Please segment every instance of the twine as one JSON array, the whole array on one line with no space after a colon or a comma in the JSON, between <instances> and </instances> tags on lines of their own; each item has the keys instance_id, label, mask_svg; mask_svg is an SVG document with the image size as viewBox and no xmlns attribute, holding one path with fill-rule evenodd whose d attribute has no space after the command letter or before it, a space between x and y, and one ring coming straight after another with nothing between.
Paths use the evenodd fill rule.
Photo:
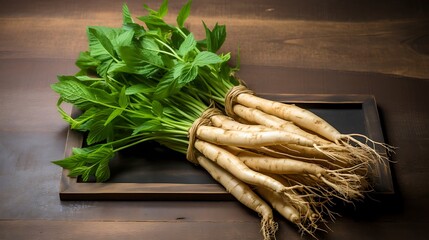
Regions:
<instances>
[{"instance_id":1,"label":"twine","mask_svg":"<svg viewBox=\"0 0 429 240\"><path fill-rule=\"evenodd\" d=\"M243 94L254 94L253 91L252 91L245 86L243 85L237 85L239 86L234 86L234 87L230 89L226 95L225 100L225 111L228 116L233 117L235 116L235 114L233 110L233 107L236 102L238 95Z\"/></svg>"},{"instance_id":2,"label":"twine","mask_svg":"<svg viewBox=\"0 0 429 240\"><path fill-rule=\"evenodd\" d=\"M197 165L198 165L198 162L196 156L196 151L194 147L194 144L196 140L196 132L200 126L210 126L211 122L210 118L215 115L223 115L223 114L219 109L215 108L207 108L201 115L198 119L196 119L188 131L188 140L189 142L186 155L187 160Z\"/></svg>"}]
</instances>

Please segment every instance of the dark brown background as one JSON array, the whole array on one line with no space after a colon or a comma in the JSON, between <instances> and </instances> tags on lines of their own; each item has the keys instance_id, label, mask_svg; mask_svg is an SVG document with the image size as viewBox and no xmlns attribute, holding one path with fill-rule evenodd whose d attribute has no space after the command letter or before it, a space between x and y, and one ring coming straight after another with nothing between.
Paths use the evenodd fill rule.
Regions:
<instances>
[{"instance_id":1,"label":"dark brown background","mask_svg":"<svg viewBox=\"0 0 429 240\"><path fill-rule=\"evenodd\" d=\"M397 193L379 202L369 201L357 205L356 211L347 208L335 224L331 224L332 233L319 235L321 239L426 239L428 224L429 138L429 4L425 1L342 1L338 0L318 1L279 0L265 1L235 1L195 0L188 25L198 36L202 37L201 20L211 25L217 22L227 25L228 37L223 50L235 52L240 47L242 67L240 74L257 93L373 94L377 100L386 141L398 148L392 168ZM49 162L63 157L67 125L60 118L55 109L56 95L49 89L49 84L54 83L58 74L74 74L74 61L79 51L86 50L85 26L90 25L120 26L121 6L124 1L55 1L51 0L37 1L15 0L1 2L0 13L0 239L99 239L259 239L259 218L236 202L158 201L112 202L61 202L58 197L61 169ZM300 239L295 229L285 221L280 221L279 239ZM174 16L184 1L172 1L168 21L174 21ZM133 1L128 3L134 15L142 15L141 1ZM159 5L154 1L145 1L151 6Z\"/></svg>"}]
</instances>

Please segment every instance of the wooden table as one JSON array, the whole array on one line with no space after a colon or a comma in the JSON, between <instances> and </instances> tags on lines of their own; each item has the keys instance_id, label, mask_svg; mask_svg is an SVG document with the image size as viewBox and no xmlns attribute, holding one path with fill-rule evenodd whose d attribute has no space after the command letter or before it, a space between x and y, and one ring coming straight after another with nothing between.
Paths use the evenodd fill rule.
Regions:
<instances>
[{"instance_id":1,"label":"wooden table","mask_svg":"<svg viewBox=\"0 0 429 240\"><path fill-rule=\"evenodd\" d=\"M329 224L333 232L319 234L320 239L424 239L427 234L429 206L429 126L429 4L424 1L357 1L352 3L338 0L326 1L280 1L235 1L195 0L188 25L198 37L202 37L201 19L211 26L216 22L227 25L228 37L223 51L232 51L235 59L237 47L240 47L242 68L239 75L258 93L341 94L373 94L377 101L386 142L398 147L392 167L396 193L379 202L369 200L357 206L356 211L345 211L335 224ZM48 85L56 82L56 75L75 74L74 61L80 51L86 50L85 26L90 25L120 26L122 1L51 1L36 1L16 0L3 2L0 13L0 239L260 239L258 216L234 201L213 202L207 201L75 201L61 202L58 197L61 169L49 162L63 157L67 126L55 111L56 96ZM301 239L294 227L281 220L277 239ZM173 22L175 15L184 1L171 1L169 21ZM134 15L142 15L141 1L128 3ZM159 5L154 1L146 1L151 6Z\"/></svg>"}]
</instances>

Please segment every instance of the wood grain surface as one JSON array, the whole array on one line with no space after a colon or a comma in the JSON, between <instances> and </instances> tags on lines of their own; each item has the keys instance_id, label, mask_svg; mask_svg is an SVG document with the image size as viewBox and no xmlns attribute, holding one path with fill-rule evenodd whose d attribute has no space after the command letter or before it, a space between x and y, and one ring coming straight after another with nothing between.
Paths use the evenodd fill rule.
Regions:
<instances>
[{"instance_id":1,"label":"wood grain surface","mask_svg":"<svg viewBox=\"0 0 429 240\"><path fill-rule=\"evenodd\" d=\"M340 1L327 1L323 3L316 1L255 1L241 1L221 2L213 0L208 1L195 1L188 24L198 38L203 36L202 20L209 25L218 23L227 25L228 39L223 50L234 52L240 47L242 64L340 70L366 72L375 72L422 78L429 78L429 27L428 6L422 1L396 2L384 1L368 1L345 4ZM75 1L68 3L49 1L21 1L8 1L3 8L0 20L0 58L49 58L74 59L79 51L86 50L85 27L89 25L121 26L121 5L123 1ZM135 16L143 15L141 4L138 0L128 3ZM171 5L171 16L167 17L168 22L174 22L174 17L183 1L174 1ZM152 7L160 4L153 1L146 1Z\"/></svg>"},{"instance_id":2,"label":"wood grain surface","mask_svg":"<svg viewBox=\"0 0 429 240\"><path fill-rule=\"evenodd\" d=\"M201 20L212 26L217 22L227 25L228 36L223 51L232 51L235 60L239 46L242 66L239 75L258 93L323 94L359 94L374 95L378 105L384 135L388 143L398 147L392 166L396 194L375 201L370 199L353 207L340 208L342 215L335 223L329 224L334 232L320 233L319 239L426 239L428 226L429 172L429 93L429 5L427 1L386 1L294 0L240 1L195 0L188 25L198 36L202 37ZM76 73L74 62L79 52L87 49L85 30L87 25L120 26L122 0L92 1L15 0L1 2L0 13L0 239L261 239L258 216L234 201L59 201L61 169L53 165L50 161L62 158L66 140L67 126L56 112L55 105L57 97L48 86L56 81L56 76ZM280 219L278 239L313 239L308 236L301 237L294 227ZM171 1L170 17L166 20L173 22L174 16L185 1ZM129 1L130 10L136 15L143 14L141 1ZM144 1L151 6L158 6L160 1Z\"/></svg>"}]
</instances>

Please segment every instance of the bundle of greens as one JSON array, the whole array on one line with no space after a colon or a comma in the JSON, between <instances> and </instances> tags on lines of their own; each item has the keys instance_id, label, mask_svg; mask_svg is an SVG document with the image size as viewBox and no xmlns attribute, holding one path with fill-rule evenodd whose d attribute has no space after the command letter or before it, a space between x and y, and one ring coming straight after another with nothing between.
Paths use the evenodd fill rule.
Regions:
<instances>
[{"instance_id":1,"label":"bundle of greens","mask_svg":"<svg viewBox=\"0 0 429 240\"><path fill-rule=\"evenodd\" d=\"M51 86L60 96L57 107L62 117L73 129L87 134L85 147L74 149L72 155L55 163L69 170L69 176L81 176L85 182L93 175L99 183L108 180L110 175L109 162L118 151L145 141L156 141L170 149L186 154L188 161L201 166L242 203L262 216L261 229L264 239L275 238L276 224L273 219L272 207L301 230L312 235L319 227L319 223L325 224L325 217L334 217L329 207L333 199L339 199L349 202L363 197L363 192L370 188L365 178L369 168L375 161L384 161L385 157L376 152L374 148L355 140L353 135L343 135L319 117L308 111L295 106L271 101L257 97L233 75L237 69L229 66L230 54L217 54L226 37L225 26L216 24L211 30L203 23L206 35L205 39L197 41L184 24L190 13L191 0L183 6L177 17L176 26L166 23L163 19L168 12L167 1L165 0L157 11L146 6L148 14L139 18L146 26L134 22L127 5L122 6L123 22L120 28L92 26L87 28L89 50L80 54L76 62L80 70L75 76L58 76L58 82ZM62 107L63 102L70 103L82 111L81 115L73 119Z\"/></svg>"}]
</instances>

